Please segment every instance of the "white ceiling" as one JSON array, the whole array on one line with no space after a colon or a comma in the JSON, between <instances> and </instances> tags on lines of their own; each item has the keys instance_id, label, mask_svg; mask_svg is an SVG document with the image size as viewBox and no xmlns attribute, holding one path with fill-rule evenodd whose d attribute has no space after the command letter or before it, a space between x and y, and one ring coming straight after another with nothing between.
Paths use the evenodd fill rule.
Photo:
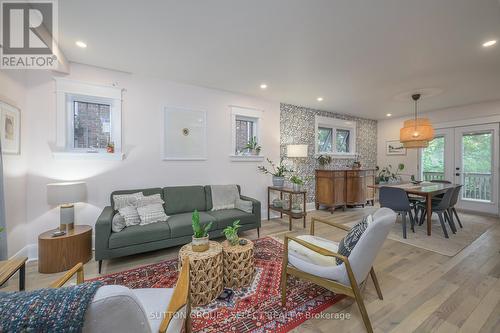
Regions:
<instances>
[{"instance_id":1,"label":"white ceiling","mask_svg":"<svg viewBox=\"0 0 500 333\"><path fill-rule=\"evenodd\" d=\"M490 39L500 39L500 5L498 0L220 0L201 1L189 0L168 1L59 0L60 43L65 55L72 61L135 73L156 76L171 80L247 94L283 102L377 119L383 119L388 112L395 116L412 113L412 105L393 97L399 94L421 88L437 88L444 93L421 102L421 109L426 110L500 99L500 44L486 50L480 44ZM75 40L83 40L89 45L85 50L75 47ZM270 87L263 92L258 86L264 81ZM318 96L325 97L322 103L315 101Z\"/></svg>"}]
</instances>

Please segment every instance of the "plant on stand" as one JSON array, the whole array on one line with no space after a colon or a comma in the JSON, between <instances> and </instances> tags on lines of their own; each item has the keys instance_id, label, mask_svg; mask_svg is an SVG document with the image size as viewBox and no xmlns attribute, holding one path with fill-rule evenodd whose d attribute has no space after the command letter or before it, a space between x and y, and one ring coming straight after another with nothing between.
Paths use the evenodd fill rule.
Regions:
<instances>
[{"instance_id":1,"label":"plant on stand","mask_svg":"<svg viewBox=\"0 0 500 333\"><path fill-rule=\"evenodd\" d=\"M258 143L256 136L252 137L245 146L245 148L250 155L257 156L259 155L262 148L261 147Z\"/></svg>"},{"instance_id":2,"label":"plant on stand","mask_svg":"<svg viewBox=\"0 0 500 333\"><path fill-rule=\"evenodd\" d=\"M269 159L266 160L270 164L271 168L269 169L264 166L260 166L258 167L259 171L260 171L265 174L269 174L273 176L273 186L279 187L283 187L284 186L285 176L289 173L293 173L292 169L287 167L284 163L284 159L282 158L281 157L279 165L277 165Z\"/></svg>"},{"instance_id":3,"label":"plant on stand","mask_svg":"<svg viewBox=\"0 0 500 333\"><path fill-rule=\"evenodd\" d=\"M296 175L292 175L289 180L292 184L292 187L294 191L301 191L302 189L302 187L305 183L305 179L302 178Z\"/></svg>"},{"instance_id":4,"label":"plant on stand","mask_svg":"<svg viewBox=\"0 0 500 333\"><path fill-rule=\"evenodd\" d=\"M240 227L239 222L241 221L237 220L236 219L231 226L227 226L222 232L225 236L227 240L230 244L231 246L235 246L239 244L238 230Z\"/></svg>"},{"instance_id":5,"label":"plant on stand","mask_svg":"<svg viewBox=\"0 0 500 333\"><path fill-rule=\"evenodd\" d=\"M209 249L209 239L208 232L211 227L213 222L208 222L210 223L201 226L200 220L200 216L199 211L195 210L192 215L192 227L193 231L192 242L192 250L195 252L203 252Z\"/></svg>"}]
</instances>

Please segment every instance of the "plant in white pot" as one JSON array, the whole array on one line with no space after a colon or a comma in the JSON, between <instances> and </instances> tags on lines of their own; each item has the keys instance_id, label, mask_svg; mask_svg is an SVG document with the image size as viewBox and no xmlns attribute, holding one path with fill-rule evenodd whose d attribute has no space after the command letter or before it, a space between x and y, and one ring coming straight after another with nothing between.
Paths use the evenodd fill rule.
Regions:
<instances>
[{"instance_id":1,"label":"plant in white pot","mask_svg":"<svg viewBox=\"0 0 500 333\"><path fill-rule=\"evenodd\" d=\"M273 176L273 186L279 187L283 187L284 185L285 177L288 173L292 173L293 171L292 169L287 167L284 163L282 157L279 164L277 165L269 159L266 160L270 164L271 168L269 169L264 166L259 166L258 168L261 172L265 174L269 174Z\"/></svg>"},{"instance_id":2,"label":"plant in white pot","mask_svg":"<svg viewBox=\"0 0 500 333\"><path fill-rule=\"evenodd\" d=\"M255 136L249 140L245 146L245 148L249 154L253 156L257 156L259 155L262 148L258 143L257 138Z\"/></svg>"},{"instance_id":3,"label":"plant in white pot","mask_svg":"<svg viewBox=\"0 0 500 333\"><path fill-rule=\"evenodd\" d=\"M304 186L305 181L304 179L296 175L292 175L289 180L292 184L293 190L296 191L301 191L302 189L303 184Z\"/></svg>"},{"instance_id":4,"label":"plant in white pot","mask_svg":"<svg viewBox=\"0 0 500 333\"><path fill-rule=\"evenodd\" d=\"M192 242L192 250L195 252L203 252L209 250L209 239L208 232L211 227L213 222L203 225L201 225L200 220L200 216L199 211L195 210L192 215L192 227L193 231Z\"/></svg>"},{"instance_id":5,"label":"plant in white pot","mask_svg":"<svg viewBox=\"0 0 500 333\"><path fill-rule=\"evenodd\" d=\"M239 244L238 230L241 226L239 224L240 220L235 220L231 226L227 226L222 232L225 236L231 246L235 246Z\"/></svg>"}]
</instances>

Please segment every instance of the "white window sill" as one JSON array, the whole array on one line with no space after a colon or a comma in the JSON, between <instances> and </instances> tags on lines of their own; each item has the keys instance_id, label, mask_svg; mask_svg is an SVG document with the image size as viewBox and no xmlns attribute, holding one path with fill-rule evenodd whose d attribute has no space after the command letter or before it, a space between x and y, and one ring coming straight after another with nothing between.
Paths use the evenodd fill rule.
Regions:
<instances>
[{"instance_id":1,"label":"white window sill","mask_svg":"<svg viewBox=\"0 0 500 333\"><path fill-rule=\"evenodd\" d=\"M260 156L244 155L230 155L230 160L233 162L260 162L264 161L264 156Z\"/></svg>"},{"instance_id":2,"label":"white window sill","mask_svg":"<svg viewBox=\"0 0 500 333\"><path fill-rule=\"evenodd\" d=\"M319 157L321 155L326 156L330 156L333 158L337 158L352 159L356 158L357 153L335 153L321 152L315 154L315 158Z\"/></svg>"},{"instance_id":3,"label":"white window sill","mask_svg":"<svg viewBox=\"0 0 500 333\"><path fill-rule=\"evenodd\" d=\"M52 154L55 159L63 159L86 160L123 160L125 155L120 152L111 153L103 152L95 152L97 153L89 152L67 151L53 151Z\"/></svg>"}]
</instances>

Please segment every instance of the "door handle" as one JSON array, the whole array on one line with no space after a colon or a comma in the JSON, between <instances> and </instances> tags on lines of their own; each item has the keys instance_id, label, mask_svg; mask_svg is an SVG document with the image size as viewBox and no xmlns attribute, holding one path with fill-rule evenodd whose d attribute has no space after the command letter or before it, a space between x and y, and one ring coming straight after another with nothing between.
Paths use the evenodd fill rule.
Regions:
<instances>
[{"instance_id":1,"label":"door handle","mask_svg":"<svg viewBox=\"0 0 500 333\"><path fill-rule=\"evenodd\" d=\"M460 173L456 173L455 176L460 176Z\"/></svg>"}]
</instances>

